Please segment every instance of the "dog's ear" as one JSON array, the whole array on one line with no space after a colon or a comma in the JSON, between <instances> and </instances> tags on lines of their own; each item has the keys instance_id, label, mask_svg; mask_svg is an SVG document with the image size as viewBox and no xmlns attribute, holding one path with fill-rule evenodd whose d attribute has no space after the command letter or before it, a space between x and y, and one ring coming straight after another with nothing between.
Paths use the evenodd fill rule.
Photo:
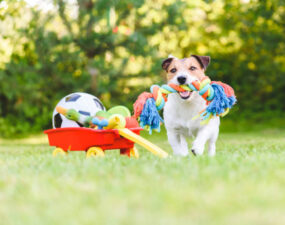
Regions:
<instances>
[{"instance_id":1,"label":"dog's ear","mask_svg":"<svg viewBox=\"0 0 285 225\"><path fill-rule=\"evenodd\" d=\"M163 68L166 72L168 68L174 58L174 57L170 55L170 57L166 59L162 62L162 70Z\"/></svg>"},{"instance_id":2,"label":"dog's ear","mask_svg":"<svg viewBox=\"0 0 285 225\"><path fill-rule=\"evenodd\" d=\"M195 57L200 64L203 69L206 70L206 69L210 63L210 56L204 56L192 55L190 56Z\"/></svg>"}]
</instances>

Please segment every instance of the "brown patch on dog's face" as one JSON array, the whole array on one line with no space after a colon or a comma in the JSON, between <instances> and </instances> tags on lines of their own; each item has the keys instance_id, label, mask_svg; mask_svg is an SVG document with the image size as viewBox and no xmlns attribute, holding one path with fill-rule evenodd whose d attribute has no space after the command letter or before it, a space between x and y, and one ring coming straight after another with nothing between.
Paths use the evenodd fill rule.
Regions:
<instances>
[{"instance_id":1,"label":"brown patch on dog's face","mask_svg":"<svg viewBox=\"0 0 285 225\"><path fill-rule=\"evenodd\" d=\"M204 70L199 63L194 57L189 57L191 58L187 58L179 60L178 59L178 63L176 63L172 66L177 69L176 70L175 74L179 74L179 72L185 73L186 71L190 73L190 75L198 79L199 80L201 80L204 75ZM171 67L170 70L168 72L169 76L172 77L174 77L170 75L174 75L171 72Z\"/></svg>"},{"instance_id":2,"label":"brown patch on dog's face","mask_svg":"<svg viewBox=\"0 0 285 225\"><path fill-rule=\"evenodd\" d=\"M182 73L188 73L192 76L199 80L201 80L205 75L205 69L197 59L196 57L192 56L191 57L182 59L170 58L166 59L164 62L167 60L167 62L165 63L163 68L166 70L167 74L167 80L169 81L173 79L177 74Z\"/></svg>"},{"instance_id":3,"label":"brown patch on dog's face","mask_svg":"<svg viewBox=\"0 0 285 225\"><path fill-rule=\"evenodd\" d=\"M195 80L202 80L202 79L205 75L205 70L207 67L210 61L210 57L206 56L202 56L192 55L191 57L182 59L173 58L169 58L163 61L162 66L162 67L167 73L167 79L169 83L173 83L179 85L192 83ZM183 99L187 99L191 95L190 93L188 97L185 92L185 98L181 96Z\"/></svg>"}]
</instances>

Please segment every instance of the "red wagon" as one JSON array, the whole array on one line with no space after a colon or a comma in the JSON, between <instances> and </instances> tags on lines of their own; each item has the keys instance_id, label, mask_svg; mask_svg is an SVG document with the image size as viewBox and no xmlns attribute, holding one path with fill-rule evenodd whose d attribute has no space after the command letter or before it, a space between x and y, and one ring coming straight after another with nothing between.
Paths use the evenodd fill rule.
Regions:
<instances>
[{"instance_id":1,"label":"red wagon","mask_svg":"<svg viewBox=\"0 0 285 225\"><path fill-rule=\"evenodd\" d=\"M49 142L50 146L54 146L56 147L53 153L54 156L60 153L63 154L67 154L68 151L85 151L87 157L96 156L104 156L104 150L119 149L121 154L136 158L139 156L137 150L134 146L134 142L131 141L119 135L118 129L98 130L90 128L74 127L69 128L59 128L46 130L44 133L48 135ZM138 135L139 135L142 128L128 128L133 132Z\"/></svg>"}]
</instances>

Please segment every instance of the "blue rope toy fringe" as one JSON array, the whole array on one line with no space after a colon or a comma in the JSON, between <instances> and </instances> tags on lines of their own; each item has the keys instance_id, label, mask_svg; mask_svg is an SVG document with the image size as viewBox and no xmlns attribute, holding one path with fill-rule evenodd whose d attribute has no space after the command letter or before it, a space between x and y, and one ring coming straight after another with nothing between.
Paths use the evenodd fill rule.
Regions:
<instances>
[{"instance_id":1,"label":"blue rope toy fringe","mask_svg":"<svg viewBox=\"0 0 285 225\"><path fill-rule=\"evenodd\" d=\"M156 131L160 132L160 125L161 121L163 124L163 121L159 113L155 104L155 100L153 98L149 98L144 105L142 112L140 116L140 126L144 128L149 128L149 133L152 134L152 130L156 130Z\"/></svg>"}]
</instances>

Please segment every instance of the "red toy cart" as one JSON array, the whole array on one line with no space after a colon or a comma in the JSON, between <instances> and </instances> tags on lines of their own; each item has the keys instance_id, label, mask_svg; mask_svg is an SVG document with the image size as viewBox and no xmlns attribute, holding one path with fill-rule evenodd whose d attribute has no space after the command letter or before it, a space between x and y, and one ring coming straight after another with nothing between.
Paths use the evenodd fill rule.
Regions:
<instances>
[{"instance_id":1,"label":"red toy cart","mask_svg":"<svg viewBox=\"0 0 285 225\"><path fill-rule=\"evenodd\" d=\"M53 152L54 157L55 156L60 153L63 154L67 154L68 151L86 151L86 157L97 156L104 156L104 150L118 149L120 150L120 154L138 158L139 156L137 149L134 146L134 142L131 141L121 136L120 135L117 129L99 130L94 129L90 128L74 127L68 128L62 128L50 129L43 132L48 135L48 137L50 146L54 146L56 147ZM138 135L139 135L142 128L130 128L131 131Z\"/></svg>"}]
</instances>

